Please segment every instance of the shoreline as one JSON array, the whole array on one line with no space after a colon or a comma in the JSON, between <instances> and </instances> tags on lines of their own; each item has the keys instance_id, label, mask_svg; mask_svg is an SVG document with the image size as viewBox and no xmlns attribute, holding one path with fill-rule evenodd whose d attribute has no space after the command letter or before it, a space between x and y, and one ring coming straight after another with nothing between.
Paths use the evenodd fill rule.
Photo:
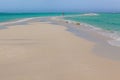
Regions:
<instances>
[{"instance_id":1,"label":"shoreline","mask_svg":"<svg viewBox=\"0 0 120 80\"><path fill-rule=\"evenodd\" d=\"M64 25L69 24L66 26L71 26L69 25L76 26L80 26L77 28L80 28L81 26L86 29L83 30L87 29L86 30L95 32L96 33L101 36L106 37L106 38L111 40L111 41L115 39L111 38L113 37L107 36L107 34L105 34L107 31L108 35L111 33L109 31L101 29L102 28L95 27L91 25L84 23L82 23L75 21L62 19L64 18L60 16L50 17L52 16L48 17L49 16L45 17L38 17L26 18L14 20L9 21L0 23L1 28L2 27L5 27L6 30L6 27L13 25L20 25L31 22L36 22L34 21L39 22L47 22L55 24L58 23L56 24L62 25L63 22ZM111 47L112 46L120 47L119 46L118 44L118 46L111 43ZM110 42L108 42L109 43L110 45ZM80 24L77 24L78 23ZM105 33L102 33L103 32Z\"/></svg>"},{"instance_id":2,"label":"shoreline","mask_svg":"<svg viewBox=\"0 0 120 80\"><path fill-rule=\"evenodd\" d=\"M92 28L90 28L90 27L83 24L77 25L75 21L66 23L67 20L63 20L63 19L64 18L60 17L56 16L58 17L43 17L29 18L21 19L14 22L14 21L6 23L8 24L3 24L6 26L2 28L5 29L9 28L9 26L20 25L26 25L30 23L31 21L31 23L38 22L43 22L55 25L59 25L64 26L68 29L65 30L68 31L75 35L76 36L80 37L81 38L85 39L92 42L96 43L95 48L94 46L93 52L97 53L94 55L97 55L103 57L109 58L115 60L120 60L119 57L120 59L120 54L119 56L120 50L119 52L120 48L119 46L113 46L108 43L108 41L113 40L113 39L107 36L101 34Z\"/></svg>"},{"instance_id":3,"label":"shoreline","mask_svg":"<svg viewBox=\"0 0 120 80\"><path fill-rule=\"evenodd\" d=\"M96 27L86 23L82 23L77 21L70 20L66 20L62 19L69 24L70 23L71 24L78 25L78 24L85 27L87 31L88 30L93 31L93 32L105 37L109 38L108 42L107 40L108 44L110 44L111 46L120 47L120 41L119 37L120 37L118 33L118 32L106 30L102 29L103 28Z\"/></svg>"},{"instance_id":4,"label":"shoreline","mask_svg":"<svg viewBox=\"0 0 120 80\"><path fill-rule=\"evenodd\" d=\"M91 29L91 28L89 29L88 25L86 28L86 25L78 25L75 23L66 23L66 22L65 20L61 21L57 20L59 21L54 20L50 22L53 24L59 25L67 27L67 30L65 31L68 31L74 34L74 35L87 40L92 42L96 44L94 47L93 52L95 52L95 56L96 55L106 58L114 60L118 60L119 62L120 58L120 53L119 55L120 51L119 52L120 48L119 46L114 46L108 43L108 41L110 41L114 40L113 38L103 35L95 30L96 29Z\"/></svg>"},{"instance_id":5,"label":"shoreline","mask_svg":"<svg viewBox=\"0 0 120 80\"><path fill-rule=\"evenodd\" d=\"M45 21L47 20L48 22L47 18L48 19L51 21L51 20L56 22L56 21L60 22L64 22L69 24L80 25L86 27L84 28L88 28L85 30L89 30L93 31L98 34L98 33L103 36L108 37L110 40L107 41L111 46L120 47L120 43L118 35L117 36L116 32L112 32L107 30L105 30L101 28L96 27L85 23L77 22L79 21L67 20L63 18L69 16L70 16L72 15L67 15L63 17L61 16L56 16L52 17L54 16L50 17L52 16L42 17L36 17L28 18L18 19L14 21L15 20L7 21L9 22L4 22L0 23L0 26L2 26L0 29L5 29L8 27L2 27L4 26L15 25L20 24L24 24L28 22L29 20L29 22L35 20L39 19L38 20L38 21L41 20L42 21L43 19L43 23ZM45 17L45 20L44 19Z\"/></svg>"},{"instance_id":6,"label":"shoreline","mask_svg":"<svg viewBox=\"0 0 120 80\"><path fill-rule=\"evenodd\" d=\"M109 57L102 57L96 54L98 53L94 51L95 46L97 49L96 50L100 52L99 54L101 55L103 50L100 50L100 48L96 47L96 45L101 44L103 48L106 47L104 43L107 38L99 35L100 34L93 34L93 32L84 30L84 25L83 27L79 25L69 24L68 23L51 20L51 18L44 18L44 20L34 20L29 22L29 21L24 24L10 25L8 29L4 29L0 30L0 72L0 79L3 80L54 80L58 79L63 80L109 80L120 79L119 75L120 73L120 61L110 58L111 55L108 54ZM109 50L113 50L113 48L111 49Z\"/></svg>"}]
</instances>

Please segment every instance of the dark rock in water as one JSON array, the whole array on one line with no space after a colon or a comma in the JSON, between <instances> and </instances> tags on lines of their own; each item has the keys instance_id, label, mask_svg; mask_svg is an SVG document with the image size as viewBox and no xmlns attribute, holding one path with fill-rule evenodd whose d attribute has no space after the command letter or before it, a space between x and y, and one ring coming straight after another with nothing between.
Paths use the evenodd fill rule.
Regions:
<instances>
[{"instance_id":1,"label":"dark rock in water","mask_svg":"<svg viewBox=\"0 0 120 80\"><path fill-rule=\"evenodd\" d=\"M65 23L70 23L67 21L65 21Z\"/></svg>"},{"instance_id":2,"label":"dark rock in water","mask_svg":"<svg viewBox=\"0 0 120 80\"><path fill-rule=\"evenodd\" d=\"M80 25L80 23L76 23L76 25Z\"/></svg>"}]
</instances>

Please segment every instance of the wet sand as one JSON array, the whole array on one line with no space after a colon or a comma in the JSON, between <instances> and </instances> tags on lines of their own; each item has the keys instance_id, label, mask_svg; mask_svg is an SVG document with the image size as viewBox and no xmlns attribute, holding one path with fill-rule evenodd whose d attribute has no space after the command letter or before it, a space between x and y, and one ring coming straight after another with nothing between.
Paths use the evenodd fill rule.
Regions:
<instances>
[{"instance_id":1,"label":"wet sand","mask_svg":"<svg viewBox=\"0 0 120 80\"><path fill-rule=\"evenodd\" d=\"M57 25L41 22L35 22L24 25L26 24L20 25L10 25L8 29L4 29L0 30L0 80L115 80L119 80L120 78L119 73L120 75L120 62L116 60L114 60L96 55L94 49L96 45L96 42L91 41L82 37L79 37L70 32L67 27L61 25Z\"/></svg>"}]
</instances>

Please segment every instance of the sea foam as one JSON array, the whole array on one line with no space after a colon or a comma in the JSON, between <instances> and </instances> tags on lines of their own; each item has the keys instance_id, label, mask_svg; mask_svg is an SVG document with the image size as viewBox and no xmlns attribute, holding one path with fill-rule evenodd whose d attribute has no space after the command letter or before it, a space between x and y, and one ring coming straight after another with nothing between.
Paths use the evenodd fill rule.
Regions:
<instances>
[{"instance_id":1,"label":"sea foam","mask_svg":"<svg viewBox=\"0 0 120 80\"><path fill-rule=\"evenodd\" d=\"M98 16L100 14L94 13L89 13L85 14L81 14L81 16Z\"/></svg>"}]
</instances>

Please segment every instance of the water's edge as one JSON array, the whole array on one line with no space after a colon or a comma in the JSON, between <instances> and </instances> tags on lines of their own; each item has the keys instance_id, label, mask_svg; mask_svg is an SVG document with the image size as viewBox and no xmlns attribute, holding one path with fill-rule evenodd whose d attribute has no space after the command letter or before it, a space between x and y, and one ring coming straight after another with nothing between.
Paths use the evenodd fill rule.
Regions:
<instances>
[{"instance_id":1,"label":"water's edge","mask_svg":"<svg viewBox=\"0 0 120 80\"><path fill-rule=\"evenodd\" d=\"M113 39L107 36L102 35L96 30L100 30L98 29L94 29L92 26L92 28L89 26L85 24L80 23L80 25L76 23L79 23L74 21L69 20L69 21L64 19L63 17L45 17L43 18L29 18L31 19L27 18L22 20L17 20L15 23L14 20L11 24L11 21L9 24L9 22L6 24L3 25L8 28L10 27L8 26L14 25L12 26L17 25L21 25L25 24L24 25L28 24L32 22L46 22L50 24L65 26L68 29L66 30L72 33L77 36L85 39L96 43L95 48L94 46L93 50L96 54L96 55L104 57L107 57L115 60L119 60L120 54L119 55L120 51L119 52L120 48L119 46L114 46L108 43L107 41L113 40Z\"/></svg>"},{"instance_id":2,"label":"water's edge","mask_svg":"<svg viewBox=\"0 0 120 80\"><path fill-rule=\"evenodd\" d=\"M120 42L119 35L117 33L105 30L104 30L101 28L96 27L88 24L75 21L71 20L68 20L63 17L57 16L53 17L39 17L25 18L21 19L13 20L6 22L4 22L0 23L0 29L6 29L7 27L8 26L18 24L24 24L31 21L36 21L34 20L39 21L39 20L43 21L41 20L48 21L48 20L52 21L50 20L60 22L64 22L68 24L74 25L83 26L82 29L89 31L92 31L106 37L111 38L107 41L110 45L115 46L116 46L120 47ZM78 28L80 28L79 26Z\"/></svg>"}]
</instances>

